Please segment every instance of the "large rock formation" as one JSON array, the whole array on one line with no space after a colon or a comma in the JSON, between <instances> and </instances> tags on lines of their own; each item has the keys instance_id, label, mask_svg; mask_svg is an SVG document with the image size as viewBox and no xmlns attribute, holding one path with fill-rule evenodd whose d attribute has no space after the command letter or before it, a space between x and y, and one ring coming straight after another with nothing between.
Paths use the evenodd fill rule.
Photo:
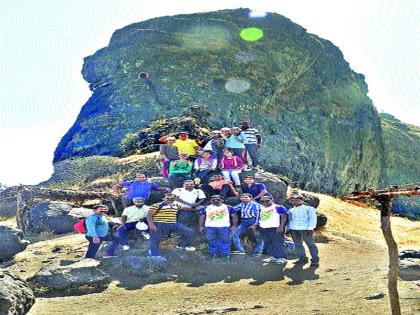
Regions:
<instances>
[{"instance_id":1,"label":"large rock formation","mask_svg":"<svg viewBox=\"0 0 420 315\"><path fill-rule=\"evenodd\" d=\"M0 261L11 259L15 255L25 249L29 243L29 242L23 239L23 235L22 231L6 225L0 224Z\"/></svg>"},{"instance_id":2,"label":"large rock formation","mask_svg":"<svg viewBox=\"0 0 420 315\"><path fill-rule=\"evenodd\" d=\"M32 291L24 281L18 277L9 273L8 271L0 269L0 314L9 315L23 315L27 313L35 302L35 297Z\"/></svg>"},{"instance_id":3,"label":"large rock formation","mask_svg":"<svg viewBox=\"0 0 420 315\"><path fill-rule=\"evenodd\" d=\"M367 87L363 76L351 70L339 49L330 42L308 33L305 29L278 14L268 14L266 18L250 19L247 8L214 12L156 18L124 27L114 33L108 46L85 58L82 74L94 93L83 107L75 123L62 139L55 152L54 161L58 162L69 158L96 155L122 155L121 142L127 134L137 132L156 119L178 115L187 105L199 104L215 114L208 118L213 128L236 125L243 120L249 120L264 133L264 144L261 150L261 162L267 170L286 175L306 189L331 193L343 193L360 188L378 186L383 176L383 152L380 121L371 101L367 96ZM258 27L264 32L264 37L257 41L246 41L240 38L241 29L251 26ZM149 77L138 78L138 73L149 72Z\"/></svg>"}]
</instances>

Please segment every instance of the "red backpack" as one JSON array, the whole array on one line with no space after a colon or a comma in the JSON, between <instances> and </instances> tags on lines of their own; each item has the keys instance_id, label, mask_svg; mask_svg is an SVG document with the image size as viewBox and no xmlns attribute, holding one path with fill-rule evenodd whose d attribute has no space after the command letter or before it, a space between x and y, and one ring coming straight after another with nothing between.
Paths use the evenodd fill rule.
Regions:
<instances>
[{"instance_id":1,"label":"red backpack","mask_svg":"<svg viewBox=\"0 0 420 315\"><path fill-rule=\"evenodd\" d=\"M82 219L81 219L76 223L73 226L73 228L77 233L84 234L88 231L87 230L85 220L85 218L84 218Z\"/></svg>"}]
</instances>

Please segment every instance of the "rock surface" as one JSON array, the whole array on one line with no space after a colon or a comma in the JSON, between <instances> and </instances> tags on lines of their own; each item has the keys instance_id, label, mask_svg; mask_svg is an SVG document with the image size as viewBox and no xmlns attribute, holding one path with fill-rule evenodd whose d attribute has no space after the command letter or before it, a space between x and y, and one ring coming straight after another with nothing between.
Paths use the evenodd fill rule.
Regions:
<instances>
[{"instance_id":1,"label":"rock surface","mask_svg":"<svg viewBox=\"0 0 420 315\"><path fill-rule=\"evenodd\" d=\"M23 220L23 228L24 232L33 233L39 233L46 232L56 234L61 234L71 232L73 231L73 226L80 218L88 216L93 213L91 209L83 208L79 208L69 204L64 203L44 201L36 204L25 214L25 218Z\"/></svg>"},{"instance_id":2,"label":"rock surface","mask_svg":"<svg viewBox=\"0 0 420 315\"><path fill-rule=\"evenodd\" d=\"M14 255L24 250L28 246L29 242L23 239L23 235L22 231L2 224L0 224L0 261L5 260L11 259Z\"/></svg>"},{"instance_id":3,"label":"rock surface","mask_svg":"<svg viewBox=\"0 0 420 315\"><path fill-rule=\"evenodd\" d=\"M309 33L303 28L280 15L270 13L265 18L249 20L247 8L156 18L127 26L114 33L108 46L85 58L82 74L94 93L82 109L76 121L59 143L54 156L55 162L74 157L123 154L121 143L129 133L137 133L154 121L178 115L188 106L196 104L218 114L209 117L209 124L214 128L236 125L243 120L248 120L264 133L264 144L261 149L261 163L266 170L288 176L302 188L329 193L346 193L356 189L378 186L383 179L384 168L382 136L379 117L368 96L364 76L351 70L339 49L330 42ZM239 37L240 30L250 24L263 29L264 37L256 42L246 42ZM143 71L150 73L149 78L138 79L138 74ZM238 87L232 86L231 82L244 82Z\"/></svg>"},{"instance_id":4,"label":"rock surface","mask_svg":"<svg viewBox=\"0 0 420 315\"><path fill-rule=\"evenodd\" d=\"M76 262L72 261L64 261L54 262L48 265L46 265L32 277L28 281L36 288L40 288L50 290L62 290L72 288L77 288L81 286L97 286L106 285L109 281L109 275L98 268L100 262L93 259L85 259Z\"/></svg>"},{"instance_id":5,"label":"rock surface","mask_svg":"<svg viewBox=\"0 0 420 315\"><path fill-rule=\"evenodd\" d=\"M122 256L114 259L109 259L103 262L105 268L108 270L108 268L119 268L119 272L125 272L132 275L137 276L148 276L157 271L161 271L165 270L168 266L167 260L160 259L159 257L143 257L131 255L126 256Z\"/></svg>"},{"instance_id":6,"label":"rock surface","mask_svg":"<svg viewBox=\"0 0 420 315\"><path fill-rule=\"evenodd\" d=\"M9 315L23 315L27 313L35 302L35 297L32 291L28 286L25 281L16 276L9 273L8 271L0 269L0 314Z\"/></svg>"}]
</instances>

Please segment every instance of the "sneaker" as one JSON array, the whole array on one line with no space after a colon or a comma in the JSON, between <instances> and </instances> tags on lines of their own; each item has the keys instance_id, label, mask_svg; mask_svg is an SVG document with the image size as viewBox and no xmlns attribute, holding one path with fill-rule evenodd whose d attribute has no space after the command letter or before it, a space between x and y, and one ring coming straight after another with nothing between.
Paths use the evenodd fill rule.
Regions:
<instances>
[{"instance_id":1,"label":"sneaker","mask_svg":"<svg viewBox=\"0 0 420 315\"><path fill-rule=\"evenodd\" d=\"M104 259L118 257L118 256L114 254L104 253L103 256Z\"/></svg>"},{"instance_id":2,"label":"sneaker","mask_svg":"<svg viewBox=\"0 0 420 315\"><path fill-rule=\"evenodd\" d=\"M236 255L244 255L247 253L244 251L231 251L231 254Z\"/></svg>"},{"instance_id":3,"label":"sneaker","mask_svg":"<svg viewBox=\"0 0 420 315\"><path fill-rule=\"evenodd\" d=\"M304 259L299 259L294 263L297 264L304 264L308 263L308 259L306 258Z\"/></svg>"},{"instance_id":4,"label":"sneaker","mask_svg":"<svg viewBox=\"0 0 420 315\"><path fill-rule=\"evenodd\" d=\"M288 261L284 258L280 258L278 259L274 259L270 262L281 265L282 264L286 264L287 262Z\"/></svg>"},{"instance_id":5,"label":"sneaker","mask_svg":"<svg viewBox=\"0 0 420 315\"><path fill-rule=\"evenodd\" d=\"M128 245L123 245L122 248L123 251L127 251L131 249L130 248Z\"/></svg>"},{"instance_id":6,"label":"sneaker","mask_svg":"<svg viewBox=\"0 0 420 315\"><path fill-rule=\"evenodd\" d=\"M319 261L311 261L310 267L319 267Z\"/></svg>"},{"instance_id":7,"label":"sneaker","mask_svg":"<svg viewBox=\"0 0 420 315\"><path fill-rule=\"evenodd\" d=\"M196 248L192 246L189 246L185 247L186 252L187 251L190 251L191 252L196 250Z\"/></svg>"},{"instance_id":8,"label":"sneaker","mask_svg":"<svg viewBox=\"0 0 420 315\"><path fill-rule=\"evenodd\" d=\"M264 259L261 261L268 263L274 261L272 260L277 260L273 257L269 257Z\"/></svg>"},{"instance_id":9,"label":"sneaker","mask_svg":"<svg viewBox=\"0 0 420 315\"><path fill-rule=\"evenodd\" d=\"M150 234L146 232L141 232L142 237L146 240L149 240L150 238Z\"/></svg>"}]
</instances>

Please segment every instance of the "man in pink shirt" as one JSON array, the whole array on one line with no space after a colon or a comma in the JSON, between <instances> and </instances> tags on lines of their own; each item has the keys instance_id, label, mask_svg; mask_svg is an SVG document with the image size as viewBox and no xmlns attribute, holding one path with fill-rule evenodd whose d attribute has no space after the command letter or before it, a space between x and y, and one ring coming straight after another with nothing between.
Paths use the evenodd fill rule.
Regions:
<instances>
[{"instance_id":1,"label":"man in pink shirt","mask_svg":"<svg viewBox=\"0 0 420 315\"><path fill-rule=\"evenodd\" d=\"M210 182L208 184L204 184L203 183L202 188L205 192L207 197L209 198L214 195L220 195L224 199L229 196L234 197L236 197L238 194L233 186L228 181L223 178L221 174L215 174L212 178Z\"/></svg>"}]
</instances>

